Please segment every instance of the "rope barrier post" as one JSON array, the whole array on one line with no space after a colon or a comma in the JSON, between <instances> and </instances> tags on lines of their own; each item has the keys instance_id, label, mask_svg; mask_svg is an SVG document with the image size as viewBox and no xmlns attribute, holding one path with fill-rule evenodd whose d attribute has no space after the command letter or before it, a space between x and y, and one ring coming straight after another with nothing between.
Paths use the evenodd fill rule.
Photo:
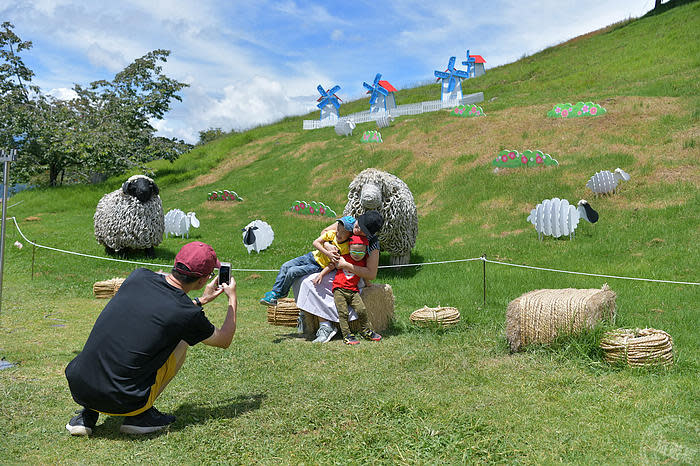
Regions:
<instances>
[{"instance_id":1,"label":"rope barrier post","mask_svg":"<svg viewBox=\"0 0 700 466\"><path fill-rule=\"evenodd\" d=\"M7 198L9 178L9 170L10 162L16 160L17 154L17 149L6 150L2 149L0 152L0 161L3 162L3 176L2 209L2 213L0 237L0 311L2 304L2 287L4 264L5 229L6 223Z\"/></svg>"},{"instance_id":2,"label":"rope barrier post","mask_svg":"<svg viewBox=\"0 0 700 466\"><path fill-rule=\"evenodd\" d=\"M486 253L481 256L483 267L483 306L485 309L486 301Z\"/></svg>"},{"instance_id":3,"label":"rope barrier post","mask_svg":"<svg viewBox=\"0 0 700 466\"><path fill-rule=\"evenodd\" d=\"M31 270L31 280L33 280L34 274L35 257L36 245L33 245L32 259Z\"/></svg>"}]
</instances>

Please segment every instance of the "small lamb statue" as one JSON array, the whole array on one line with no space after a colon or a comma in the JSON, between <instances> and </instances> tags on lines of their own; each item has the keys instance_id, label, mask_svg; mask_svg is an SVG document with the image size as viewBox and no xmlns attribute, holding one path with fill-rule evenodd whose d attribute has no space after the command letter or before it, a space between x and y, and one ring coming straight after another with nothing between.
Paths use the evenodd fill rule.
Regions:
<instances>
[{"instance_id":1,"label":"small lamb statue","mask_svg":"<svg viewBox=\"0 0 700 466\"><path fill-rule=\"evenodd\" d=\"M594 192L596 196L600 194L613 194L616 192L618 185L621 180L628 181L630 180L631 176L620 168L615 168L614 173L607 170L598 172L590 178L586 185L590 189Z\"/></svg>"},{"instance_id":2,"label":"small lamb statue","mask_svg":"<svg viewBox=\"0 0 700 466\"><path fill-rule=\"evenodd\" d=\"M170 235L190 238L189 237L189 233L190 227L199 228L200 223L196 216L195 212L189 212L186 214L182 211L178 209L173 209L166 214L164 219L165 225L165 232L166 238Z\"/></svg>"},{"instance_id":3,"label":"small lamb statue","mask_svg":"<svg viewBox=\"0 0 700 466\"><path fill-rule=\"evenodd\" d=\"M242 229L243 235L243 242L249 253L254 250L258 253L270 246L274 239L274 232L269 224L261 220L254 220L247 225Z\"/></svg>"},{"instance_id":4,"label":"small lamb statue","mask_svg":"<svg viewBox=\"0 0 700 466\"><path fill-rule=\"evenodd\" d=\"M143 175L134 175L124 182L121 189L116 190L103 196L97 205L94 217L94 233L98 242L104 246L108 254L125 250L144 250L149 257L154 257L154 247L162 242L164 230L164 216L158 187L152 179Z\"/></svg>"}]
</instances>

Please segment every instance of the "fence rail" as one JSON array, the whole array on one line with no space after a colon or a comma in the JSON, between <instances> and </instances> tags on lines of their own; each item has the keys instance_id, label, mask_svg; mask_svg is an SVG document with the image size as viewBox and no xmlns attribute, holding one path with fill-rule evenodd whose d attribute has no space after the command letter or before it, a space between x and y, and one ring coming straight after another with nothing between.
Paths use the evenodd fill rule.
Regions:
<instances>
[{"instance_id":1,"label":"fence rail","mask_svg":"<svg viewBox=\"0 0 700 466\"><path fill-rule=\"evenodd\" d=\"M414 115L437 111L442 109L481 102L484 100L483 92L466 95L461 99L446 101L439 100L427 101L411 104L400 105L392 109L388 112L382 111L378 111L374 112L364 111L348 115L338 118L327 118L323 120L303 120L303 130L310 130L334 126L340 121L347 120L351 120L356 124L374 121L380 118L386 117L387 112L390 117L394 117L408 115Z\"/></svg>"}]
</instances>

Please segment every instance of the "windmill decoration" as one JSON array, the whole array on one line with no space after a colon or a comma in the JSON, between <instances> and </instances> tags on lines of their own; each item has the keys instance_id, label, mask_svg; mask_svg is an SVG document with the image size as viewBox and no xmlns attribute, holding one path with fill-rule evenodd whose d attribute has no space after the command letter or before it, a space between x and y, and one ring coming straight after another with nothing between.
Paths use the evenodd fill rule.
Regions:
<instances>
[{"instance_id":1,"label":"windmill decoration","mask_svg":"<svg viewBox=\"0 0 700 466\"><path fill-rule=\"evenodd\" d=\"M475 66L476 60L475 56L471 56L469 52L468 48L466 52L467 60L462 62L462 65L467 66L467 70L466 71L468 78L475 77Z\"/></svg>"},{"instance_id":2,"label":"windmill decoration","mask_svg":"<svg viewBox=\"0 0 700 466\"><path fill-rule=\"evenodd\" d=\"M441 99L443 102L461 100L463 97L461 85L461 80L470 78L466 71L455 69L454 65L457 58L453 56L449 58L448 66L446 71L433 71L438 80L442 80L441 93Z\"/></svg>"},{"instance_id":3,"label":"windmill decoration","mask_svg":"<svg viewBox=\"0 0 700 466\"><path fill-rule=\"evenodd\" d=\"M391 109L396 107L396 101L393 93L397 91L388 81L381 80L381 74L377 73L372 85L371 85L363 81L364 88L367 89L367 94L370 94L370 113L383 111L387 112Z\"/></svg>"},{"instance_id":4,"label":"windmill decoration","mask_svg":"<svg viewBox=\"0 0 700 466\"><path fill-rule=\"evenodd\" d=\"M341 87L337 85L327 91L319 84L317 88L321 96L317 101L320 103L316 106L320 109L320 120L323 120L327 118L336 119L339 117L340 99L335 93L339 91Z\"/></svg>"}]
</instances>

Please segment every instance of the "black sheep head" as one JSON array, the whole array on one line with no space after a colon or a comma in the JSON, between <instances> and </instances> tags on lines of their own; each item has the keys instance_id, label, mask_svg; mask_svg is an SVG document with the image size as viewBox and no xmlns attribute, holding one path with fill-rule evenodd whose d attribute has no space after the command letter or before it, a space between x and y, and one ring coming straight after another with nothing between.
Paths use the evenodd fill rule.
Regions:
<instances>
[{"instance_id":1,"label":"black sheep head","mask_svg":"<svg viewBox=\"0 0 700 466\"><path fill-rule=\"evenodd\" d=\"M149 201L154 196L159 195L159 189L152 179L145 177L136 177L130 181L128 180L122 184L122 193L138 198L137 199L142 203Z\"/></svg>"},{"instance_id":2,"label":"black sheep head","mask_svg":"<svg viewBox=\"0 0 700 466\"><path fill-rule=\"evenodd\" d=\"M251 245L255 243L256 239L255 235L254 230L257 230L259 228L256 226L251 226L246 229L241 230L245 232L245 237L244 235L243 241L245 245Z\"/></svg>"}]
</instances>

